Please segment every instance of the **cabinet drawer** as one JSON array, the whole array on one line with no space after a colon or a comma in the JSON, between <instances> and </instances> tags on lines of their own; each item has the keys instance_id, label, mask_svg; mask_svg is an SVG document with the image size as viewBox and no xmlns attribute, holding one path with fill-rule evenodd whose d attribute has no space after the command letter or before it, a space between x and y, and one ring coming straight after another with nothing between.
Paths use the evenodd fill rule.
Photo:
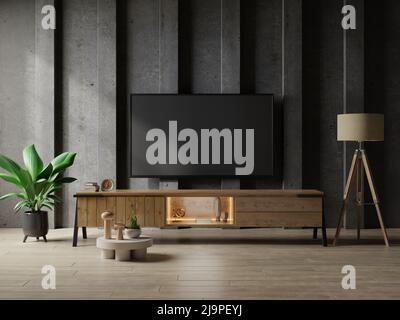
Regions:
<instances>
[{"instance_id":1,"label":"cabinet drawer","mask_svg":"<svg viewBox=\"0 0 400 320\"><path fill-rule=\"evenodd\" d=\"M235 211L238 212L318 212L322 213L322 198L316 197L303 198L301 197L236 197L235 200Z\"/></svg>"},{"instance_id":2,"label":"cabinet drawer","mask_svg":"<svg viewBox=\"0 0 400 320\"><path fill-rule=\"evenodd\" d=\"M237 226L250 227L320 227L322 224L322 214L317 212L237 212L235 215L235 223Z\"/></svg>"}]
</instances>

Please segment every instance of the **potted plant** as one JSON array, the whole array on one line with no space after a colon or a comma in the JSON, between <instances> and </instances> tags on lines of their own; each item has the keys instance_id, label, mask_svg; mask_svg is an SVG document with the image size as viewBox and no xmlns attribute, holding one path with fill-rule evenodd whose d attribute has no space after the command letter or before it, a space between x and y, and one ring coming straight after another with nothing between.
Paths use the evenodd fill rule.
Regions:
<instances>
[{"instance_id":1,"label":"potted plant","mask_svg":"<svg viewBox=\"0 0 400 320\"><path fill-rule=\"evenodd\" d=\"M23 151L23 158L25 167L22 167L12 160L5 156L0 154L0 168L4 169L7 173L0 173L0 178L7 182L14 184L20 191L7 194L0 197L0 200L11 198L16 198L20 201L14 206L14 210L17 214L24 208L28 209L22 214L22 223L24 235L24 243L28 236L39 238L42 237L46 240L46 236L48 232L48 212L43 210L45 208L53 210L56 204L60 203L61 199L54 193L62 188L63 184L75 181L77 179L70 177L63 177L63 172L74 163L76 153L66 152L61 154L55 158L46 167L37 152L34 145L28 145Z\"/></svg>"},{"instance_id":2,"label":"potted plant","mask_svg":"<svg viewBox=\"0 0 400 320\"><path fill-rule=\"evenodd\" d=\"M137 221L137 217L135 213L133 212L127 225L125 230L124 231L125 236L130 239L137 238L141 235L141 230L140 226Z\"/></svg>"}]
</instances>

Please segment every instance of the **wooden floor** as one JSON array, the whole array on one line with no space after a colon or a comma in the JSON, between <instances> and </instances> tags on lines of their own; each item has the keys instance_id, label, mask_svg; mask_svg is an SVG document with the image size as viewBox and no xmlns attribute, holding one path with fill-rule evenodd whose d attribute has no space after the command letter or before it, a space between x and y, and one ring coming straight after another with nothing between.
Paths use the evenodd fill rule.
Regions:
<instances>
[{"instance_id":1,"label":"wooden floor","mask_svg":"<svg viewBox=\"0 0 400 320\"><path fill-rule=\"evenodd\" d=\"M354 240L355 232L351 230L344 230L342 240L337 247L322 247L319 240L311 240L313 230L252 229L231 230L209 229L194 229L170 230L146 229L144 233L155 238L155 245L149 249L147 260L139 262L117 262L113 260L101 260L99 252L95 247L95 238L103 231L95 229L88 229L89 240L79 239L78 248L71 248L72 229L51 230L48 236L48 244L31 238L27 243L22 244L22 231L18 229L0 229L0 299L58 299L62 298L73 299L372 299L400 299L400 229L388 231L393 244L389 249L385 247L379 230L362 230L363 239L358 243ZM352 264L357 270L357 290L343 290L341 286L342 266ZM45 265L53 265L56 269L56 290L43 290L41 286L42 277L41 268ZM333 230L328 230L328 236L332 240Z\"/></svg>"}]
</instances>

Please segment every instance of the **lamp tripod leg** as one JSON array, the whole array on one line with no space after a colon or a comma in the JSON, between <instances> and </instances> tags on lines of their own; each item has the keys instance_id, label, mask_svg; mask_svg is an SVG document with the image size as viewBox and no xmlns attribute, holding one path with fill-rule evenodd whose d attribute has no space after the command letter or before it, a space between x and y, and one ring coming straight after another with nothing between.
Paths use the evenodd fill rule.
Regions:
<instances>
[{"instance_id":1,"label":"lamp tripod leg","mask_svg":"<svg viewBox=\"0 0 400 320\"><path fill-rule=\"evenodd\" d=\"M340 211L339 218L335 235L333 242L333 246L335 246L338 240L340 233L343 220L346 210L349 198L349 196L354 179L357 167L358 167L359 151L360 150L356 150L354 153L351 165L344 192L343 203Z\"/></svg>"},{"instance_id":2,"label":"lamp tripod leg","mask_svg":"<svg viewBox=\"0 0 400 320\"><path fill-rule=\"evenodd\" d=\"M361 217L361 208L358 204L357 207L357 240L360 240L360 227L361 221L360 223Z\"/></svg>"},{"instance_id":3,"label":"lamp tripod leg","mask_svg":"<svg viewBox=\"0 0 400 320\"><path fill-rule=\"evenodd\" d=\"M360 232L362 216L363 191L364 188L363 183L363 174L364 172L363 165L361 157L358 158L357 173L357 179L356 202L357 222L357 240L360 240Z\"/></svg>"},{"instance_id":4,"label":"lamp tripod leg","mask_svg":"<svg viewBox=\"0 0 400 320\"><path fill-rule=\"evenodd\" d=\"M341 226L343 222L344 215L346 211L346 203L344 200L340 211L339 218L337 226L336 231L332 245L335 246L339 237L341 229Z\"/></svg>"},{"instance_id":5,"label":"lamp tripod leg","mask_svg":"<svg viewBox=\"0 0 400 320\"><path fill-rule=\"evenodd\" d=\"M366 155L365 151L361 151L361 156L366 175L371 193L374 203L381 230L382 230L383 237L385 242L385 244L388 248L390 246L387 234L386 228L385 228L379 204L379 200L374 183L372 175L370 168L368 159Z\"/></svg>"}]
</instances>

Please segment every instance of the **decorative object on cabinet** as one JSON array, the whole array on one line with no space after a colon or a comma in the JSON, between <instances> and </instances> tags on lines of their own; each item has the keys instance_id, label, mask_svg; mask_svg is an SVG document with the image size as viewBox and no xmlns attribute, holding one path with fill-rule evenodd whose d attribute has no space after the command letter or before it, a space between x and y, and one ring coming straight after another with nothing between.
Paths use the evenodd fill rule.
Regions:
<instances>
[{"instance_id":1,"label":"decorative object on cabinet","mask_svg":"<svg viewBox=\"0 0 400 320\"><path fill-rule=\"evenodd\" d=\"M173 209L173 213L172 217L175 218L183 218L185 216L186 212L184 208L175 208Z\"/></svg>"},{"instance_id":2,"label":"decorative object on cabinet","mask_svg":"<svg viewBox=\"0 0 400 320\"><path fill-rule=\"evenodd\" d=\"M112 179L106 179L102 181L101 186L101 190L105 192L112 191L114 188L114 183Z\"/></svg>"},{"instance_id":3,"label":"decorative object on cabinet","mask_svg":"<svg viewBox=\"0 0 400 320\"><path fill-rule=\"evenodd\" d=\"M221 202L220 198L215 198L214 200L214 204L215 220L217 222L219 222L221 218Z\"/></svg>"},{"instance_id":4,"label":"decorative object on cabinet","mask_svg":"<svg viewBox=\"0 0 400 320\"><path fill-rule=\"evenodd\" d=\"M222 220L225 224L228 220L228 213L225 211L223 211L221 215Z\"/></svg>"},{"instance_id":5,"label":"decorative object on cabinet","mask_svg":"<svg viewBox=\"0 0 400 320\"><path fill-rule=\"evenodd\" d=\"M97 182L88 182L86 183L85 184L85 191L99 192L100 188L100 187Z\"/></svg>"}]
</instances>

